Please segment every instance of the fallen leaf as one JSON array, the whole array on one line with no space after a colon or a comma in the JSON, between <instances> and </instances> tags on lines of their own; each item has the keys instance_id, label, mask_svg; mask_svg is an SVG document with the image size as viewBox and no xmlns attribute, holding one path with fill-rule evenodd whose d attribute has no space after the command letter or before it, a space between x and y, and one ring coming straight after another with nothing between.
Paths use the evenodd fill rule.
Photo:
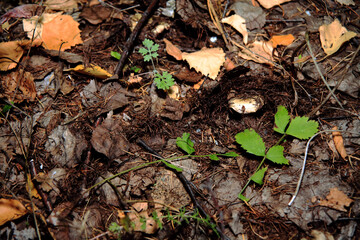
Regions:
<instances>
[{"instance_id":1,"label":"fallen leaf","mask_svg":"<svg viewBox=\"0 0 360 240\"><path fill-rule=\"evenodd\" d=\"M30 72L26 72L22 70L17 71L13 71L7 74L0 75L0 85L4 92L0 93L0 97L5 97L17 103L21 102L25 100L34 101L36 97L36 89L33 76ZM15 95L15 99L13 99L15 90L18 89L18 94Z\"/></svg>"},{"instance_id":2,"label":"fallen leaf","mask_svg":"<svg viewBox=\"0 0 360 240\"><path fill-rule=\"evenodd\" d=\"M326 197L326 199L320 201L319 205L335 209L341 211L346 212L345 206L348 207L353 201L353 200L349 198L346 194L336 188L332 188L331 190L330 188L330 192Z\"/></svg>"},{"instance_id":3,"label":"fallen leaf","mask_svg":"<svg viewBox=\"0 0 360 240\"><path fill-rule=\"evenodd\" d=\"M142 79L143 78L138 75L134 75L134 73L131 73L128 80L128 83L133 84L131 83L136 83L141 82Z\"/></svg>"},{"instance_id":4,"label":"fallen leaf","mask_svg":"<svg viewBox=\"0 0 360 240\"><path fill-rule=\"evenodd\" d=\"M41 39L43 30L43 25L51 21L58 16L62 15L61 14L61 12L52 14L46 13L44 13L41 17L37 16L35 16L29 19L24 19L23 22L23 28L26 33L27 31L27 37L31 39L34 37L34 39ZM35 34L34 32L35 29Z\"/></svg>"},{"instance_id":5,"label":"fallen leaf","mask_svg":"<svg viewBox=\"0 0 360 240\"><path fill-rule=\"evenodd\" d=\"M23 5L16 7L8 11L8 12L1 16L0 22L1 26L3 24L11 18L30 18L35 15L37 9L40 8L38 4L23 4Z\"/></svg>"},{"instance_id":6,"label":"fallen leaf","mask_svg":"<svg viewBox=\"0 0 360 240\"><path fill-rule=\"evenodd\" d=\"M295 37L291 34L287 34L289 35L282 35L272 36L272 38L270 40L272 43L273 48L275 48L279 45L287 46L291 44L295 39Z\"/></svg>"},{"instance_id":7,"label":"fallen leaf","mask_svg":"<svg viewBox=\"0 0 360 240\"><path fill-rule=\"evenodd\" d=\"M157 231L159 227L153 217L149 215L148 210L148 203L135 203L133 206L136 212L132 211L128 214L128 216L132 224L133 230L135 231L139 231L144 232L148 234L152 234L156 232ZM162 215L160 211L158 209L157 212L158 217Z\"/></svg>"},{"instance_id":8,"label":"fallen leaf","mask_svg":"<svg viewBox=\"0 0 360 240\"><path fill-rule=\"evenodd\" d=\"M31 179L31 175L29 174L27 174L27 181L26 188L27 192L29 192L32 198L33 197L39 199L41 199L41 197L38 192L33 183Z\"/></svg>"},{"instance_id":9,"label":"fallen leaf","mask_svg":"<svg viewBox=\"0 0 360 240\"><path fill-rule=\"evenodd\" d=\"M78 2L80 2L81 1L73 0L47 0L44 4L46 7L52 10L54 10L65 11L65 12L69 10L78 9Z\"/></svg>"},{"instance_id":10,"label":"fallen leaf","mask_svg":"<svg viewBox=\"0 0 360 240\"><path fill-rule=\"evenodd\" d=\"M259 63L265 63L271 65L273 65L274 60L272 56L273 49L272 44L269 40L268 42L262 41L255 41L255 42L248 45L247 47L248 49L244 48L240 51L238 55L243 58L248 60L252 60Z\"/></svg>"},{"instance_id":11,"label":"fallen leaf","mask_svg":"<svg viewBox=\"0 0 360 240\"><path fill-rule=\"evenodd\" d=\"M221 21L222 23L226 23L230 25L235 28L238 32L242 34L244 44L247 44L248 42L248 33L246 27L246 20L242 17L236 14L233 15L229 17L225 18L224 17Z\"/></svg>"},{"instance_id":12,"label":"fallen leaf","mask_svg":"<svg viewBox=\"0 0 360 240\"><path fill-rule=\"evenodd\" d=\"M79 23L74 20L70 15L60 15L55 18L51 21L45 24L44 23L42 36L43 44L46 49L59 50L59 49L64 50L69 49L77 44L83 43L80 35L80 31L78 27Z\"/></svg>"},{"instance_id":13,"label":"fallen leaf","mask_svg":"<svg viewBox=\"0 0 360 240\"><path fill-rule=\"evenodd\" d=\"M172 56L177 60L181 60L183 59L182 57L182 53L180 49L179 49L168 40L165 38L164 37L164 41L166 45L166 50L168 54Z\"/></svg>"},{"instance_id":14,"label":"fallen leaf","mask_svg":"<svg viewBox=\"0 0 360 240\"><path fill-rule=\"evenodd\" d=\"M2 198L4 199L0 199L0 226L4 224L9 221L17 219L23 216L28 212L26 208L20 201L13 199L6 199Z\"/></svg>"},{"instance_id":15,"label":"fallen leaf","mask_svg":"<svg viewBox=\"0 0 360 240\"><path fill-rule=\"evenodd\" d=\"M74 68L72 68L64 70L65 71L73 71L91 76L101 79L105 79L110 77L113 75L108 72L100 67L93 64L91 64L90 67L86 67L83 65L79 65Z\"/></svg>"},{"instance_id":16,"label":"fallen leaf","mask_svg":"<svg viewBox=\"0 0 360 240\"><path fill-rule=\"evenodd\" d=\"M337 2L344 5L355 5L355 2L352 0L336 0L336 2Z\"/></svg>"},{"instance_id":17,"label":"fallen leaf","mask_svg":"<svg viewBox=\"0 0 360 240\"><path fill-rule=\"evenodd\" d=\"M347 156L346 150L344 146L343 138L340 132L336 131L337 132L332 132L333 139L335 146L336 149L343 159L345 159ZM336 130L339 129L335 126L335 127L331 129Z\"/></svg>"},{"instance_id":18,"label":"fallen leaf","mask_svg":"<svg viewBox=\"0 0 360 240\"><path fill-rule=\"evenodd\" d=\"M6 71L15 68L20 60L24 52L24 48L27 47L31 46L31 41L29 40L24 40L20 41L16 41L4 42L0 43L0 71ZM34 41L32 45L33 46L37 46L41 44L41 42L39 41Z\"/></svg>"},{"instance_id":19,"label":"fallen leaf","mask_svg":"<svg viewBox=\"0 0 360 240\"><path fill-rule=\"evenodd\" d=\"M323 25L319 27L320 38L321 44L323 49L327 55L330 55L338 51L342 44L347 41L356 36L356 32L347 31L347 29L341 25L338 19L335 19L331 24L327 25Z\"/></svg>"},{"instance_id":20,"label":"fallen leaf","mask_svg":"<svg viewBox=\"0 0 360 240\"><path fill-rule=\"evenodd\" d=\"M225 71L229 71L235 68L236 67L232 60L230 58L226 58L225 62L224 63L224 68L227 70Z\"/></svg>"},{"instance_id":21,"label":"fallen leaf","mask_svg":"<svg viewBox=\"0 0 360 240\"><path fill-rule=\"evenodd\" d=\"M221 48L204 48L199 51L191 53L182 53L182 58L188 62L190 67L190 68L194 68L195 70L200 72L204 75L210 77L208 78L214 79L216 78L219 72L221 67L225 61L225 54Z\"/></svg>"},{"instance_id":22,"label":"fallen leaf","mask_svg":"<svg viewBox=\"0 0 360 240\"><path fill-rule=\"evenodd\" d=\"M280 5L280 4L291 1L292 0L258 0L258 2L259 2L262 7L263 5L263 7L268 9L273 7L274 6Z\"/></svg>"}]
</instances>

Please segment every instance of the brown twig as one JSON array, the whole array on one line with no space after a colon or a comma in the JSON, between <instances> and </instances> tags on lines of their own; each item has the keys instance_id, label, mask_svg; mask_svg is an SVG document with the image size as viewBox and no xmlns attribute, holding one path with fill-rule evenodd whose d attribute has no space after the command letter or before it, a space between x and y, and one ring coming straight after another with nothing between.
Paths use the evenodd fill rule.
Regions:
<instances>
[{"instance_id":1,"label":"brown twig","mask_svg":"<svg viewBox=\"0 0 360 240\"><path fill-rule=\"evenodd\" d=\"M121 55L121 57L118 63L113 76L109 78L104 80L104 81L117 80L119 79L120 72L121 72L125 64L125 63L129 56L133 48L134 42L138 36L140 32L140 31L149 17L151 12L155 6L158 2L158 0L152 0L152 1L146 10L143 14L141 19L138 22L134 30L133 30L125 44L124 49Z\"/></svg>"}]
</instances>

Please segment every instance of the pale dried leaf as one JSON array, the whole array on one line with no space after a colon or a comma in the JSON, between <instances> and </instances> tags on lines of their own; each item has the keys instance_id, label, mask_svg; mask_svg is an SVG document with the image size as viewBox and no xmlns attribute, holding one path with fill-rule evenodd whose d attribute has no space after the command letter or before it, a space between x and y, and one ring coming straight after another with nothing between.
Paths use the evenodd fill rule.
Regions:
<instances>
[{"instance_id":1,"label":"pale dried leaf","mask_svg":"<svg viewBox=\"0 0 360 240\"><path fill-rule=\"evenodd\" d=\"M332 132L333 139L335 146L336 149L342 158L345 159L347 157L346 148L345 150L343 138L340 132L336 131L337 132ZM339 129L335 126L335 127L331 129L336 130Z\"/></svg>"},{"instance_id":2,"label":"pale dried leaf","mask_svg":"<svg viewBox=\"0 0 360 240\"><path fill-rule=\"evenodd\" d=\"M239 52L239 56L243 58L248 60L252 60L259 63L264 63L268 64L273 65L274 60L272 56L273 49L272 44L272 42L259 41L255 41L255 42L248 45L247 47L248 49L245 48L240 51L242 52Z\"/></svg>"},{"instance_id":3,"label":"pale dried leaf","mask_svg":"<svg viewBox=\"0 0 360 240\"><path fill-rule=\"evenodd\" d=\"M248 42L248 33L246 29L246 20L242 17L236 14L233 15L229 17L225 18L224 17L221 21L222 23L226 23L230 25L235 28L238 32L242 34L244 44L247 44Z\"/></svg>"},{"instance_id":4,"label":"pale dried leaf","mask_svg":"<svg viewBox=\"0 0 360 240\"><path fill-rule=\"evenodd\" d=\"M172 56L177 60L182 60L182 53L180 49L179 49L168 40L165 38L164 37L164 41L166 45L166 50L168 54Z\"/></svg>"},{"instance_id":5,"label":"pale dried leaf","mask_svg":"<svg viewBox=\"0 0 360 240\"><path fill-rule=\"evenodd\" d=\"M326 197L326 199L320 201L319 205L335 209L341 211L345 212L348 211L344 208L349 206L353 201L353 200L349 198L346 194L336 188L332 188L331 190L330 188L330 192Z\"/></svg>"},{"instance_id":6,"label":"pale dried leaf","mask_svg":"<svg viewBox=\"0 0 360 240\"><path fill-rule=\"evenodd\" d=\"M344 5L355 5L355 2L352 0L336 0L336 2L337 2Z\"/></svg>"},{"instance_id":7,"label":"pale dried leaf","mask_svg":"<svg viewBox=\"0 0 360 240\"><path fill-rule=\"evenodd\" d=\"M200 72L204 75L210 77L208 78L214 79L216 78L219 72L221 67L225 61L225 55L224 51L220 48L204 48L199 51L191 53L182 53L182 58L188 62L190 67L190 68L194 68L195 70Z\"/></svg>"},{"instance_id":8,"label":"pale dried leaf","mask_svg":"<svg viewBox=\"0 0 360 240\"><path fill-rule=\"evenodd\" d=\"M81 1L73 0L48 0L43 4L48 8L53 10L66 11L75 9L79 8L78 7L77 3Z\"/></svg>"},{"instance_id":9,"label":"pale dried leaf","mask_svg":"<svg viewBox=\"0 0 360 240\"><path fill-rule=\"evenodd\" d=\"M338 19L335 19L331 24L327 25L323 25L319 27L320 38L322 47L326 54L330 55L338 51L342 44L347 41L356 36L356 32L347 31L347 29L341 25Z\"/></svg>"},{"instance_id":10,"label":"pale dried leaf","mask_svg":"<svg viewBox=\"0 0 360 240\"><path fill-rule=\"evenodd\" d=\"M268 9L273 7L274 6L280 5L280 4L291 1L292 0L258 0L258 2L259 2L262 7L263 5L263 7Z\"/></svg>"}]
</instances>

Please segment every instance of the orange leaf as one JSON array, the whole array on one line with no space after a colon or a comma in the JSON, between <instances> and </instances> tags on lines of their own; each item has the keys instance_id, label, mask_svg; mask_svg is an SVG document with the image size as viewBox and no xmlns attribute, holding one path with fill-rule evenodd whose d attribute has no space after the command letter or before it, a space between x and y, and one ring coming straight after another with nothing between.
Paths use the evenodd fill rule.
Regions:
<instances>
[{"instance_id":1,"label":"orange leaf","mask_svg":"<svg viewBox=\"0 0 360 240\"><path fill-rule=\"evenodd\" d=\"M338 19L335 19L331 24L327 25L323 25L319 27L320 38L321 44L323 49L327 55L330 55L334 53L340 48L343 43L347 41L356 36L356 32L348 32L346 28L341 25Z\"/></svg>"},{"instance_id":2,"label":"orange leaf","mask_svg":"<svg viewBox=\"0 0 360 240\"><path fill-rule=\"evenodd\" d=\"M274 48L275 48L279 45L283 45L286 46L291 44L295 39L293 35L291 34L287 34L289 35L283 35L271 36L273 37L269 40L272 42Z\"/></svg>"},{"instance_id":3,"label":"orange leaf","mask_svg":"<svg viewBox=\"0 0 360 240\"><path fill-rule=\"evenodd\" d=\"M13 199L0 199L0 226L4 224L9 221L17 219L21 217L27 213L27 209L25 207L20 201Z\"/></svg>"},{"instance_id":4,"label":"orange leaf","mask_svg":"<svg viewBox=\"0 0 360 240\"><path fill-rule=\"evenodd\" d=\"M258 2L259 2L262 7L263 5L263 7L268 9L273 7L274 6L280 5L282 3L288 2L292 0L258 0Z\"/></svg>"},{"instance_id":5,"label":"orange leaf","mask_svg":"<svg viewBox=\"0 0 360 240\"><path fill-rule=\"evenodd\" d=\"M230 58L226 58L224 65L224 66L227 72L228 71L229 71L235 68L236 67L232 60Z\"/></svg>"},{"instance_id":6,"label":"orange leaf","mask_svg":"<svg viewBox=\"0 0 360 240\"><path fill-rule=\"evenodd\" d=\"M225 54L221 48L202 48L201 50L196 52L190 53L182 53L182 55L183 59L187 61L189 64L190 68L194 68L195 70L200 72L204 75L206 76L208 75L210 79L215 79L217 76L219 72L221 67L225 61Z\"/></svg>"},{"instance_id":7,"label":"orange leaf","mask_svg":"<svg viewBox=\"0 0 360 240\"><path fill-rule=\"evenodd\" d=\"M90 64L90 67L87 67L87 68L83 65L79 65L74 68L72 68L64 70L65 71L73 71L91 76L101 79L105 79L110 77L112 76L110 73L96 65Z\"/></svg>"},{"instance_id":8,"label":"orange leaf","mask_svg":"<svg viewBox=\"0 0 360 240\"><path fill-rule=\"evenodd\" d=\"M77 44L83 43L82 39L81 41L80 31L78 27L79 23L74 20L70 15L60 15L55 18L49 22L44 24L43 29L42 38L46 49L55 50L60 50L58 49L64 50L69 49Z\"/></svg>"},{"instance_id":9,"label":"orange leaf","mask_svg":"<svg viewBox=\"0 0 360 240\"><path fill-rule=\"evenodd\" d=\"M335 146L336 149L343 159L345 159L347 156L346 150L344 146L343 138L340 132L336 131L337 132L332 132L333 139ZM335 127L331 129L336 130L339 129L335 126Z\"/></svg>"},{"instance_id":10,"label":"orange leaf","mask_svg":"<svg viewBox=\"0 0 360 240\"><path fill-rule=\"evenodd\" d=\"M177 60L182 60L182 53L180 49L179 49L168 40L165 38L164 37L164 41L166 45L166 50L168 54L172 56Z\"/></svg>"}]
</instances>

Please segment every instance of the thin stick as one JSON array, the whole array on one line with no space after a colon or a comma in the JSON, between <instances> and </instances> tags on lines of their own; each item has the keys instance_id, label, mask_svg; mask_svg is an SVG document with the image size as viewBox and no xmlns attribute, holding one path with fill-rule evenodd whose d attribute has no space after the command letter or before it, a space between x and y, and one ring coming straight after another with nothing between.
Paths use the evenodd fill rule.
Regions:
<instances>
[{"instance_id":1,"label":"thin stick","mask_svg":"<svg viewBox=\"0 0 360 240\"><path fill-rule=\"evenodd\" d=\"M121 57L118 63L113 76L109 78L104 80L105 81L114 80L118 80L119 78L120 73L124 67L125 63L129 56L131 51L132 51L134 43L140 32L141 28L142 28L149 17L151 12L155 6L158 2L158 0L152 0L152 1L146 10L143 14L141 19L138 22L134 30L133 30L125 44L124 50L121 55Z\"/></svg>"}]
</instances>

